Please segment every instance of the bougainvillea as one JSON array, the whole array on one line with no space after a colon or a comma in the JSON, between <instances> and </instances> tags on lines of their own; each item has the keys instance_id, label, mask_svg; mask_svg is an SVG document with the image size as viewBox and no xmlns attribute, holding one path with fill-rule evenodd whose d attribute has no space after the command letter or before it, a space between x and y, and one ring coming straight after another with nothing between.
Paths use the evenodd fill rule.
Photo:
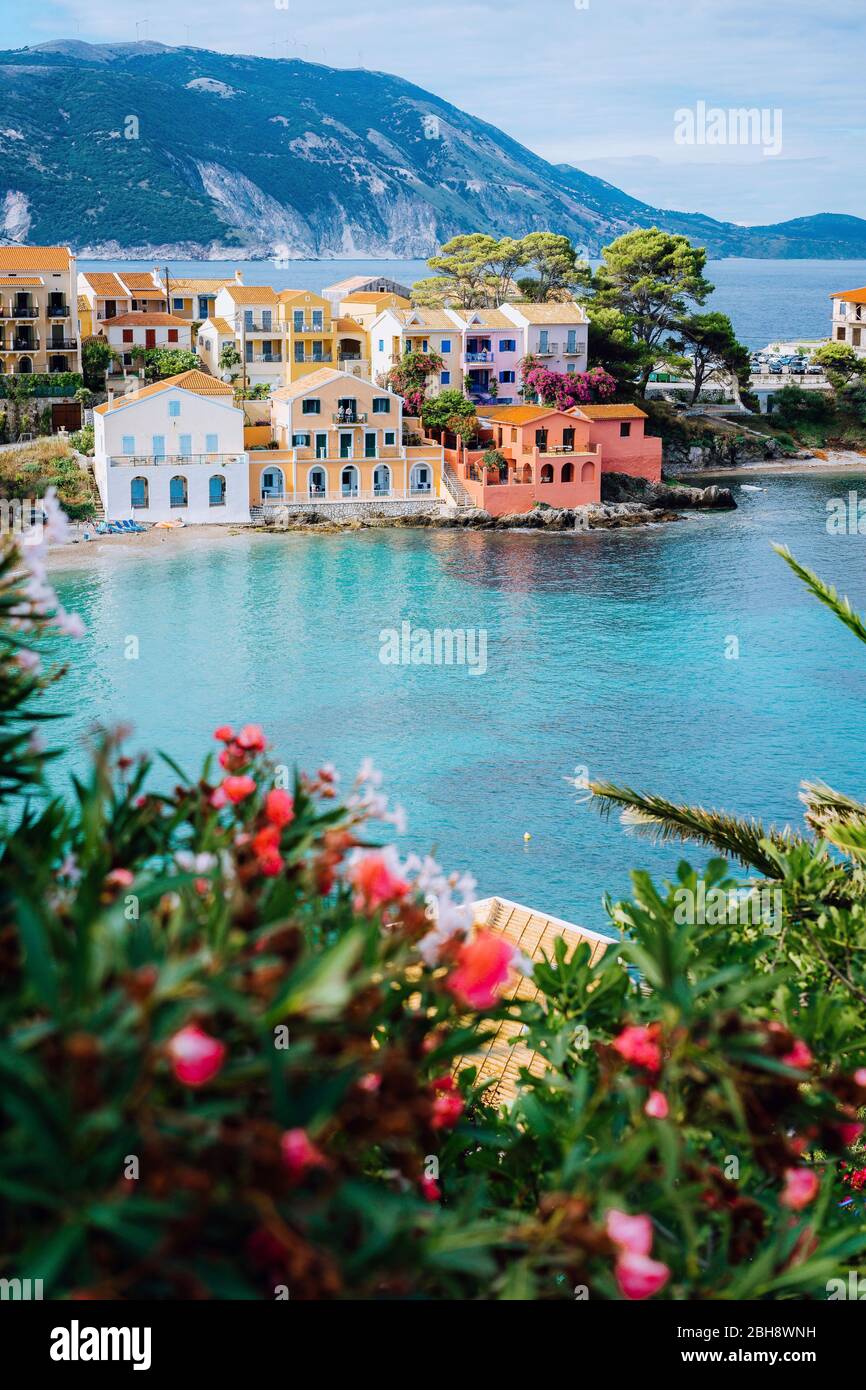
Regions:
<instances>
[{"instance_id":1,"label":"bougainvillea","mask_svg":"<svg viewBox=\"0 0 866 1390\"><path fill-rule=\"evenodd\" d=\"M601 367L595 367L585 372L561 373L552 371L540 364L537 358L528 356L520 363L524 395L560 410L567 410L581 404L609 401L614 396L616 389L616 380Z\"/></svg>"}]
</instances>

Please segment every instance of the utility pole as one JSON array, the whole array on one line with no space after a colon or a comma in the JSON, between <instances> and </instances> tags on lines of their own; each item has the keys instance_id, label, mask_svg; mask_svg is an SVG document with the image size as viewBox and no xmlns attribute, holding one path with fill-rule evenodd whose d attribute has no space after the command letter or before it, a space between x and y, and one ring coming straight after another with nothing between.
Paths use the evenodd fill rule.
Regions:
<instances>
[{"instance_id":1,"label":"utility pole","mask_svg":"<svg viewBox=\"0 0 866 1390\"><path fill-rule=\"evenodd\" d=\"M169 268L167 263L164 268L164 276L166 300L166 307L167 313L171 313L171 300L170 289Z\"/></svg>"}]
</instances>

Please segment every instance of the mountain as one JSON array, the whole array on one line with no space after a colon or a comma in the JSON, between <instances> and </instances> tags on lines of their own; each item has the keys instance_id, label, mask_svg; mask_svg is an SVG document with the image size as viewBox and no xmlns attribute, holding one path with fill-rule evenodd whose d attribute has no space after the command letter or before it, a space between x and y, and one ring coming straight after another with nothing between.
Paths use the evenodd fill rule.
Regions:
<instances>
[{"instance_id":1,"label":"mountain","mask_svg":"<svg viewBox=\"0 0 866 1390\"><path fill-rule=\"evenodd\" d=\"M866 255L866 220L828 214L765 227L744 228L702 216L656 209L571 166L550 164L498 130L408 82L386 74L143 43L94 45L65 40L0 54L0 242L70 243L79 254L94 257L424 257L459 231L488 230L499 235L549 229L569 235L592 255L614 237L635 226L658 225L705 244L713 256L854 257Z\"/></svg>"}]
</instances>

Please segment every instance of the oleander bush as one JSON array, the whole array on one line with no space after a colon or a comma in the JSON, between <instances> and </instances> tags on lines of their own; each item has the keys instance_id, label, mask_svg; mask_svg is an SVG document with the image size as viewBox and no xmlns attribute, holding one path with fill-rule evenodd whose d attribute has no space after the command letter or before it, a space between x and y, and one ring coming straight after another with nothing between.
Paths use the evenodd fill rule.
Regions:
<instances>
[{"instance_id":1,"label":"oleander bush","mask_svg":"<svg viewBox=\"0 0 866 1390\"><path fill-rule=\"evenodd\" d=\"M96 736L90 769L61 801L46 789L47 742L63 740L63 720L47 724L45 691L62 674L42 671L38 651L81 629L55 602L45 576L45 543L64 525L50 496L45 541L0 555L0 783L4 828L0 865L0 1277L41 1278L53 1298L576 1299L825 1297L827 1282L858 1262L866 1240L856 1178L866 1074L864 1003L833 971L858 975L863 890L859 864L836 869L821 842L781 844L768 831L756 882L782 884L779 921L717 920L682 904L727 901L737 886L720 859L699 876L685 864L663 889L636 873L631 900L608 906L621 939L592 967L587 945L534 963L472 923L472 884L379 843L401 821L366 765L344 792L329 766L308 777L276 763L258 726L220 727L198 778L169 763L171 790L154 789L151 759L127 755L123 730ZM468 1058L502 1027L546 1060L542 1074L526 1072L513 1105L495 1105ZM533 971L537 999L506 997L517 972Z\"/></svg>"}]
</instances>

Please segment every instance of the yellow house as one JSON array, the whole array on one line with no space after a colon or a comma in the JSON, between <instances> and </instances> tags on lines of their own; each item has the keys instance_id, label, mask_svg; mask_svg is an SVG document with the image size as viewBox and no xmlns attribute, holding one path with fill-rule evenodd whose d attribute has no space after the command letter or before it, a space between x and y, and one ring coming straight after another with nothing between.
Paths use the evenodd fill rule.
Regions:
<instances>
[{"instance_id":1,"label":"yellow house","mask_svg":"<svg viewBox=\"0 0 866 1390\"><path fill-rule=\"evenodd\" d=\"M437 443L404 434L402 398L348 372L325 366L271 394L271 433L279 446L277 450L250 452L250 502L253 507L282 503L313 504L435 499L441 495L443 450Z\"/></svg>"},{"instance_id":2,"label":"yellow house","mask_svg":"<svg viewBox=\"0 0 866 1390\"><path fill-rule=\"evenodd\" d=\"M13 245L0 247L0 372L6 374L59 373L81 371L75 260L69 248Z\"/></svg>"},{"instance_id":3,"label":"yellow house","mask_svg":"<svg viewBox=\"0 0 866 1390\"><path fill-rule=\"evenodd\" d=\"M154 275L158 278L160 285L167 287L169 303L169 312L178 317L201 323L214 315L216 298L220 290L230 284L242 284L242 274L238 269L232 279L217 278L175 277L169 276L166 281L165 272L154 271Z\"/></svg>"},{"instance_id":4,"label":"yellow house","mask_svg":"<svg viewBox=\"0 0 866 1390\"><path fill-rule=\"evenodd\" d=\"M287 289L278 293L281 328L285 336L285 356L286 367L284 378L286 384L301 380L306 376L334 362L335 352L331 305L327 299L312 291Z\"/></svg>"}]
</instances>

